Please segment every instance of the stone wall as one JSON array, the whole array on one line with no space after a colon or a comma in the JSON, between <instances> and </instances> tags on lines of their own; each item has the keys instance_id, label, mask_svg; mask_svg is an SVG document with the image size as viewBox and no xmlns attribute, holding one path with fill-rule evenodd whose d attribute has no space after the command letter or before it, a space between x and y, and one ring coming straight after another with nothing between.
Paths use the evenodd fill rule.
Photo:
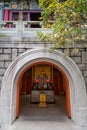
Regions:
<instances>
[{"instance_id":1,"label":"stone wall","mask_svg":"<svg viewBox=\"0 0 87 130\"><path fill-rule=\"evenodd\" d=\"M0 88L1 86L1 82L4 74L10 63L14 60L15 60L15 58L29 49L36 48L49 48L47 47L52 48L53 46L53 44L51 43L43 43L38 39L35 38L17 37L14 38L14 37L9 38L11 37L6 37L4 38L0 38ZM73 47L70 47L69 50L69 54L68 54L71 59L73 59L81 71L86 83L86 87L87 85L87 48L82 46L80 42L79 51L77 52L73 52ZM65 52L66 49L64 48L60 49L57 49L63 52Z\"/></svg>"}]
</instances>

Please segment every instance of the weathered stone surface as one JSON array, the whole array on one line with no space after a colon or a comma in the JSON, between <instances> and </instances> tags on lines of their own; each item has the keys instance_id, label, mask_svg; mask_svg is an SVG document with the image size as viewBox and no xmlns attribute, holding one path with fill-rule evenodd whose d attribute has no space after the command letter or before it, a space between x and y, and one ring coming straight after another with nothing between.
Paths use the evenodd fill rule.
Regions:
<instances>
[{"instance_id":1,"label":"weathered stone surface","mask_svg":"<svg viewBox=\"0 0 87 130\"><path fill-rule=\"evenodd\" d=\"M86 71L87 69L87 63L86 65Z\"/></svg>"},{"instance_id":2,"label":"weathered stone surface","mask_svg":"<svg viewBox=\"0 0 87 130\"><path fill-rule=\"evenodd\" d=\"M68 49L64 49L64 51L65 55L70 56L70 50Z\"/></svg>"},{"instance_id":3,"label":"weathered stone surface","mask_svg":"<svg viewBox=\"0 0 87 130\"><path fill-rule=\"evenodd\" d=\"M4 53L7 54L11 53L11 49L4 49Z\"/></svg>"},{"instance_id":4,"label":"weathered stone surface","mask_svg":"<svg viewBox=\"0 0 87 130\"><path fill-rule=\"evenodd\" d=\"M19 56L23 53L18 53L18 57Z\"/></svg>"},{"instance_id":5,"label":"weathered stone surface","mask_svg":"<svg viewBox=\"0 0 87 130\"><path fill-rule=\"evenodd\" d=\"M85 51L86 52L82 52L82 63L87 63L87 52Z\"/></svg>"},{"instance_id":6,"label":"weathered stone surface","mask_svg":"<svg viewBox=\"0 0 87 130\"><path fill-rule=\"evenodd\" d=\"M5 73L5 69L0 69L0 76L1 76Z\"/></svg>"},{"instance_id":7,"label":"weathered stone surface","mask_svg":"<svg viewBox=\"0 0 87 130\"><path fill-rule=\"evenodd\" d=\"M14 60L17 56L17 49L12 49L12 60Z\"/></svg>"},{"instance_id":8,"label":"weathered stone surface","mask_svg":"<svg viewBox=\"0 0 87 130\"><path fill-rule=\"evenodd\" d=\"M83 71L83 74L86 78L87 76L87 71Z\"/></svg>"},{"instance_id":9,"label":"weathered stone surface","mask_svg":"<svg viewBox=\"0 0 87 130\"><path fill-rule=\"evenodd\" d=\"M87 78L85 78L86 90L86 94L87 92Z\"/></svg>"},{"instance_id":10,"label":"weathered stone surface","mask_svg":"<svg viewBox=\"0 0 87 130\"><path fill-rule=\"evenodd\" d=\"M7 68L10 64L12 62L7 61L6 63L5 61L5 68Z\"/></svg>"},{"instance_id":11,"label":"weathered stone surface","mask_svg":"<svg viewBox=\"0 0 87 130\"><path fill-rule=\"evenodd\" d=\"M1 94L1 81L0 83L0 96Z\"/></svg>"},{"instance_id":12,"label":"weathered stone surface","mask_svg":"<svg viewBox=\"0 0 87 130\"><path fill-rule=\"evenodd\" d=\"M0 53L2 53L2 49L0 49Z\"/></svg>"},{"instance_id":13,"label":"weathered stone surface","mask_svg":"<svg viewBox=\"0 0 87 130\"><path fill-rule=\"evenodd\" d=\"M81 56L81 51L76 52L72 50L71 51L71 56L78 56L76 57Z\"/></svg>"},{"instance_id":14,"label":"weathered stone surface","mask_svg":"<svg viewBox=\"0 0 87 130\"><path fill-rule=\"evenodd\" d=\"M3 68L4 66L4 62L0 62L0 68Z\"/></svg>"},{"instance_id":15,"label":"weathered stone surface","mask_svg":"<svg viewBox=\"0 0 87 130\"><path fill-rule=\"evenodd\" d=\"M13 48L17 49L16 48L22 49L27 48L25 49L30 48L28 49L35 48L43 47L46 48L53 48L54 47L53 44L49 43L35 42L18 42L14 41L16 42L14 43L10 41L9 43L3 43L5 44L1 43L0 44L0 48L7 48L7 46L10 50L10 48L15 49Z\"/></svg>"},{"instance_id":16,"label":"weathered stone surface","mask_svg":"<svg viewBox=\"0 0 87 130\"><path fill-rule=\"evenodd\" d=\"M0 90L1 88L1 82L3 81L0 81Z\"/></svg>"},{"instance_id":17,"label":"weathered stone surface","mask_svg":"<svg viewBox=\"0 0 87 130\"><path fill-rule=\"evenodd\" d=\"M11 60L11 55L9 54L1 54L0 57L0 61Z\"/></svg>"},{"instance_id":18,"label":"weathered stone surface","mask_svg":"<svg viewBox=\"0 0 87 130\"><path fill-rule=\"evenodd\" d=\"M78 66L80 70L85 70L86 68L85 64L77 64L77 66Z\"/></svg>"},{"instance_id":19,"label":"weathered stone surface","mask_svg":"<svg viewBox=\"0 0 87 130\"><path fill-rule=\"evenodd\" d=\"M72 60L76 62L75 63L79 64L79 63L83 62L81 61L81 57L71 57Z\"/></svg>"},{"instance_id":20,"label":"weathered stone surface","mask_svg":"<svg viewBox=\"0 0 87 130\"><path fill-rule=\"evenodd\" d=\"M18 49L18 52L21 53L25 52L25 49Z\"/></svg>"},{"instance_id":21,"label":"weathered stone surface","mask_svg":"<svg viewBox=\"0 0 87 130\"><path fill-rule=\"evenodd\" d=\"M64 52L64 49L61 48L57 50L61 51L59 52Z\"/></svg>"},{"instance_id":22,"label":"weathered stone surface","mask_svg":"<svg viewBox=\"0 0 87 130\"><path fill-rule=\"evenodd\" d=\"M85 78L86 84L87 85L87 78ZM87 87L87 86L86 86L86 87Z\"/></svg>"},{"instance_id":23,"label":"weathered stone surface","mask_svg":"<svg viewBox=\"0 0 87 130\"><path fill-rule=\"evenodd\" d=\"M4 77L0 76L0 82L2 82L2 78Z\"/></svg>"}]
</instances>

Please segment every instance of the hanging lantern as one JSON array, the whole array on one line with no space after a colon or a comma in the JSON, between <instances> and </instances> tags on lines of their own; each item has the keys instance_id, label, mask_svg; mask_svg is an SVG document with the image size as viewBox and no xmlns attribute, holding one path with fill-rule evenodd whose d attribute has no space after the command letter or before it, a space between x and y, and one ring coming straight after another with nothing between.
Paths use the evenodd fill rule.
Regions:
<instances>
[{"instance_id":1,"label":"hanging lantern","mask_svg":"<svg viewBox=\"0 0 87 130\"><path fill-rule=\"evenodd\" d=\"M35 80L37 84L39 81L38 79Z\"/></svg>"},{"instance_id":2,"label":"hanging lantern","mask_svg":"<svg viewBox=\"0 0 87 130\"><path fill-rule=\"evenodd\" d=\"M47 78L46 82L49 83L49 80Z\"/></svg>"}]
</instances>

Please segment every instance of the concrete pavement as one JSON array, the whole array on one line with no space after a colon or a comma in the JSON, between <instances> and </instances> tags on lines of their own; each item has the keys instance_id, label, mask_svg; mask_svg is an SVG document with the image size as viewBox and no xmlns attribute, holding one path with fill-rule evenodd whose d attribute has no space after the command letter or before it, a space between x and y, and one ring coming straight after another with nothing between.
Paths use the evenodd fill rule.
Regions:
<instances>
[{"instance_id":1,"label":"concrete pavement","mask_svg":"<svg viewBox=\"0 0 87 130\"><path fill-rule=\"evenodd\" d=\"M0 129L1 130L87 130L87 127L78 127L72 120L68 118L66 114L65 101L65 96L61 95L59 96L57 96L54 104L47 104L47 108L39 108L39 105L37 104L30 104L30 100L29 96L21 96L20 114L19 118L14 121L14 122L10 127L6 128L7 127L1 128Z\"/></svg>"}]
</instances>

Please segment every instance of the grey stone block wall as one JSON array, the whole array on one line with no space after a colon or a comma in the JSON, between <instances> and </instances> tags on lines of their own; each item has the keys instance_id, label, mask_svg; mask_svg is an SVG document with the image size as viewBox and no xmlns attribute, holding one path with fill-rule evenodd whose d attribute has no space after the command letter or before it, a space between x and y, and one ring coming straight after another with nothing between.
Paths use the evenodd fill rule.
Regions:
<instances>
[{"instance_id":1,"label":"grey stone block wall","mask_svg":"<svg viewBox=\"0 0 87 130\"><path fill-rule=\"evenodd\" d=\"M85 47L84 49L82 45L82 48L79 49L79 53L78 51L76 55L76 53L72 53L72 50L70 50L71 54L70 55L71 59L73 59L79 68L82 73L83 76L86 84L86 90L87 88L87 50Z\"/></svg>"},{"instance_id":2,"label":"grey stone block wall","mask_svg":"<svg viewBox=\"0 0 87 130\"><path fill-rule=\"evenodd\" d=\"M40 41L36 39L31 40L33 39L31 38L26 38L26 40L25 40L22 38L20 38L20 40L15 39L13 40L9 38L7 38L7 40L3 38L1 38L0 41L0 88L1 86L1 82L4 74L7 68L14 59L15 61L15 58L26 51L26 50L34 48L41 48L39 47L47 48L45 47L50 48L54 47L53 46L53 44L51 43L43 43ZM78 52L74 52L72 47L69 48L68 54L71 59L74 60L77 65L81 71L87 86L87 48L80 45L79 47L79 51ZM64 52L67 50L64 48L59 48L58 50L62 52Z\"/></svg>"}]
</instances>

